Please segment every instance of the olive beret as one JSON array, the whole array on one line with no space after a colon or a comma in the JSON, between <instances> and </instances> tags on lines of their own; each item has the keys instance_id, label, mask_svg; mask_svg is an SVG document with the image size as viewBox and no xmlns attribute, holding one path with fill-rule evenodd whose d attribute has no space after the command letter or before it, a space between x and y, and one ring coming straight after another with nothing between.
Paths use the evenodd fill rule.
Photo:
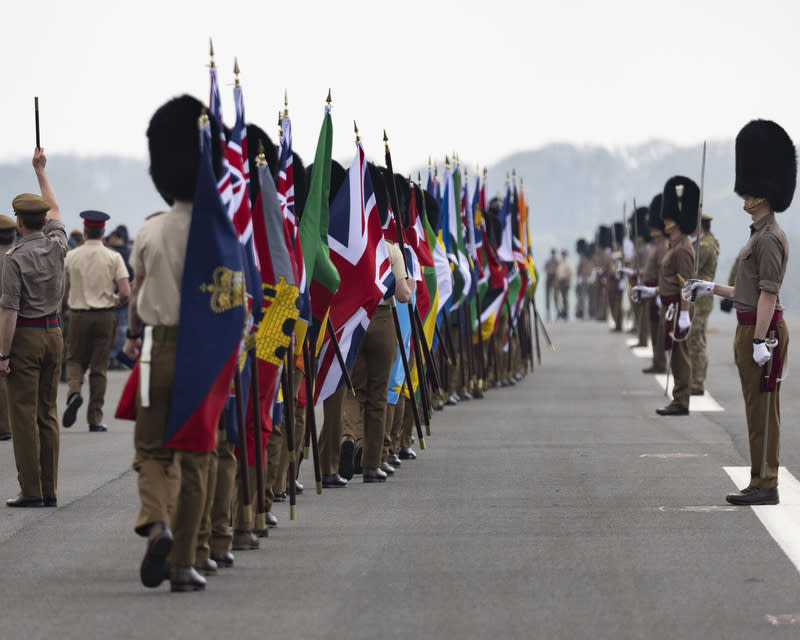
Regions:
<instances>
[{"instance_id":1,"label":"olive beret","mask_svg":"<svg viewBox=\"0 0 800 640\"><path fill-rule=\"evenodd\" d=\"M12 201L12 207L16 215L23 214L40 214L45 213L51 209L51 205L42 197L34 194L24 193L15 197Z\"/></svg>"}]
</instances>

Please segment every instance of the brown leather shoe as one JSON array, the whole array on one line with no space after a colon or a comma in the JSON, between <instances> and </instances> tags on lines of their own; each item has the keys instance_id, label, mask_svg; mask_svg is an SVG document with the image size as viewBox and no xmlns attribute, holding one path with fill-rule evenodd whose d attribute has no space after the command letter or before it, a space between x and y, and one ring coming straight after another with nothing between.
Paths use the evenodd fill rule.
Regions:
<instances>
[{"instance_id":1,"label":"brown leather shoe","mask_svg":"<svg viewBox=\"0 0 800 640\"><path fill-rule=\"evenodd\" d=\"M171 531L165 523L158 522L151 525L146 553L142 561L140 569L140 578L144 586L151 588L158 587L165 578L166 570L166 559L172 547L173 539Z\"/></svg>"},{"instance_id":2,"label":"brown leather shoe","mask_svg":"<svg viewBox=\"0 0 800 640\"><path fill-rule=\"evenodd\" d=\"M197 572L192 566L187 567L171 567L169 575L172 592L191 592L204 590L207 583L206 579Z\"/></svg>"},{"instance_id":3,"label":"brown leather shoe","mask_svg":"<svg viewBox=\"0 0 800 640\"><path fill-rule=\"evenodd\" d=\"M667 416L684 416L689 415L689 410L688 408L676 403L672 403L664 407L657 409L656 412L658 415Z\"/></svg>"}]
</instances>

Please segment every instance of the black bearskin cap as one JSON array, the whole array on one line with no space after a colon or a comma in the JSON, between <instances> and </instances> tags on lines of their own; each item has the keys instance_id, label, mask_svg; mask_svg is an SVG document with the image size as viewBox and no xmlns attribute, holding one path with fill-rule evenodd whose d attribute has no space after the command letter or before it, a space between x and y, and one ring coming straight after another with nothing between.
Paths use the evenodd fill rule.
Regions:
<instances>
[{"instance_id":1,"label":"black bearskin cap","mask_svg":"<svg viewBox=\"0 0 800 640\"><path fill-rule=\"evenodd\" d=\"M267 134L261 128L254 124L247 124L247 136L248 158L250 173L250 184L249 188L251 201L251 205L254 203L260 189L260 185L259 174L257 164L257 157L259 153L259 141L263 147L268 169L271 175L275 176L275 169L278 163L278 158L277 149ZM230 137L226 126L226 140Z\"/></svg>"},{"instance_id":2,"label":"black bearskin cap","mask_svg":"<svg viewBox=\"0 0 800 640\"><path fill-rule=\"evenodd\" d=\"M440 223L440 209L435 197L429 191L425 190L423 193L425 207L425 211L428 222L435 234L438 231Z\"/></svg>"},{"instance_id":3,"label":"black bearskin cap","mask_svg":"<svg viewBox=\"0 0 800 640\"><path fill-rule=\"evenodd\" d=\"M698 211L700 194L698 185L688 177L682 176L674 176L665 183L662 195L662 219L665 221L669 219L674 220L678 225L683 234L692 234L696 232ZM682 195L678 197L678 190L682 186Z\"/></svg>"},{"instance_id":4,"label":"black bearskin cap","mask_svg":"<svg viewBox=\"0 0 800 640\"><path fill-rule=\"evenodd\" d=\"M637 234L647 242L649 242L650 238L648 222L648 207L638 207L631 216L629 220L630 238L635 241Z\"/></svg>"},{"instance_id":5,"label":"black bearskin cap","mask_svg":"<svg viewBox=\"0 0 800 640\"><path fill-rule=\"evenodd\" d=\"M583 238L579 238L576 243L576 250L578 254L582 255L586 255L587 247L587 241Z\"/></svg>"},{"instance_id":6,"label":"black bearskin cap","mask_svg":"<svg viewBox=\"0 0 800 640\"><path fill-rule=\"evenodd\" d=\"M409 183L407 179L401 175L396 173L394 176L394 181L396 186L398 198L400 219L404 228L408 227L410 219L409 214L411 192Z\"/></svg>"},{"instance_id":7,"label":"black bearskin cap","mask_svg":"<svg viewBox=\"0 0 800 640\"><path fill-rule=\"evenodd\" d=\"M613 223L614 231L614 235L615 241L617 246L621 247L624 239L625 233L625 228L624 223L620 222Z\"/></svg>"},{"instance_id":8,"label":"black bearskin cap","mask_svg":"<svg viewBox=\"0 0 800 640\"><path fill-rule=\"evenodd\" d=\"M157 109L149 122L147 133L150 161L150 174L156 188L164 199L171 205L176 200L192 201L194 196L200 159L198 120L205 107L200 101L191 96L184 94L167 102ZM220 178L222 171L222 154L219 124L214 117L210 117L212 158L215 175Z\"/></svg>"},{"instance_id":9,"label":"black bearskin cap","mask_svg":"<svg viewBox=\"0 0 800 640\"><path fill-rule=\"evenodd\" d=\"M775 212L785 211L791 204L796 185L797 169L797 158L794 144L784 129L775 122L767 120L753 120L743 127L736 137L735 148L735 167L736 171L734 191L741 196L747 195L764 198L769 202Z\"/></svg>"},{"instance_id":10,"label":"black bearskin cap","mask_svg":"<svg viewBox=\"0 0 800 640\"><path fill-rule=\"evenodd\" d=\"M418 216L421 216L423 211L423 199L422 190L420 186L416 184L413 184L412 191Z\"/></svg>"},{"instance_id":11,"label":"black bearskin cap","mask_svg":"<svg viewBox=\"0 0 800 640\"><path fill-rule=\"evenodd\" d=\"M612 230L609 226L602 225L598 227L597 234L597 245L601 248L612 248Z\"/></svg>"},{"instance_id":12,"label":"black bearskin cap","mask_svg":"<svg viewBox=\"0 0 800 640\"><path fill-rule=\"evenodd\" d=\"M651 229L655 228L663 232L664 230L664 224L662 216L662 207L663 197L661 193L657 193L653 198L648 209L648 213L647 217L648 223L648 227Z\"/></svg>"},{"instance_id":13,"label":"black bearskin cap","mask_svg":"<svg viewBox=\"0 0 800 640\"><path fill-rule=\"evenodd\" d=\"M595 254L596 250L596 242L592 242L588 244L586 256L590 258Z\"/></svg>"},{"instance_id":14,"label":"black bearskin cap","mask_svg":"<svg viewBox=\"0 0 800 640\"><path fill-rule=\"evenodd\" d=\"M382 225L386 224L388 220L388 207L389 203L386 183L381 168L371 162L367 162L367 168L375 196L376 200L376 205L379 213L379 217Z\"/></svg>"},{"instance_id":15,"label":"black bearskin cap","mask_svg":"<svg viewBox=\"0 0 800 640\"><path fill-rule=\"evenodd\" d=\"M347 170L338 162L332 159L331 166L330 190L329 203L332 203L338 190L347 182Z\"/></svg>"},{"instance_id":16,"label":"black bearskin cap","mask_svg":"<svg viewBox=\"0 0 800 640\"><path fill-rule=\"evenodd\" d=\"M298 220L302 217L303 212L308 193L308 184L305 166L300 156L295 152L293 152L293 169L294 187L295 209L295 214Z\"/></svg>"}]
</instances>

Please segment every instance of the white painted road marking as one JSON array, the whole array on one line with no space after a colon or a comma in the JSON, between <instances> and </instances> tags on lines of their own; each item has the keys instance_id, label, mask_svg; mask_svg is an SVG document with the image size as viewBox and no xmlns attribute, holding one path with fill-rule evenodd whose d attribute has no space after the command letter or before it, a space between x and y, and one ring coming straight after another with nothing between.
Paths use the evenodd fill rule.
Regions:
<instances>
[{"instance_id":1,"label":"white painted road marking","mask_svg":"<svg viewBox=\"0 0 800 640\"><path fill-rule=\"evenodd\" d=\"M725 409L706 391L703 396L690 396L690 412L721 412ZM653 377L663 391L666 381L666 374L655 374ZM673 378L670 374L669 379L669 386L667 395L671 397L673 386Z\"/></svg>"},{"instance_id":2,"label":"white painted road marking","mask_svg":"<svg viewBox=\"0 0 800 640\"><path fill-rule=\"evenodd\" d=\"M709 455L706 453L657 453L653 454L645 453L640 455L640 458L646 458L644 457L655 458L667 459L674 458L687 458L706 457Z\"/></svg>"},{"instance_id":3,"label":"white painted road marking","mask_svg":"<svg viewBox=\"0 0 800 640\"><path fill-rule=\"evenodd\" d=\"M780 467L778 472L780 501L780 505L751 506L753 510L767 530L794 565L800 572L800 538L797 534L800 529L800 482L784 467ZM739 489L748 486L750 481L750 467L723 467Z\"/></svg>"}]
</instances>

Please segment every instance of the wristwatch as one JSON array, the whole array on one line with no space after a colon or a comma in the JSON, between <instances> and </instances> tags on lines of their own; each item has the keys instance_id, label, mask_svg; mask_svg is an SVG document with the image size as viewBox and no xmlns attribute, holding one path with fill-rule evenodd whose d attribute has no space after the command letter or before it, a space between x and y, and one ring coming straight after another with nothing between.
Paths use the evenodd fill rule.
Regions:
<instances>
[{"instance_id":1,"label":"wristwatch","mask_svg":"<svg viewBox=\"0 0 800 640\"><path fill-rule=\"evenodd\" d=\"M753 344L761 344L765 343L765 339L761 339L755 338L753 340Z\"/></svg>"},{"instance_id":2,"label":"wristwatch","mask_svg":"<svg viewBox=\"0 0 800 640\"><path fill-rule=\"evenodd\" d=\"M9 359L10 357L10 355L6 355L0 354L0 361L5 361Z\"/></svg>"},{"instance_id":3,"label":"wristwatch","mask_svg":"<svg viewBox=\"0 0 800 640\"><path fill-rule=\"evenodd\" d=\"M127 330L126 328L126 336L128 339L135 340L141 338L141 333L137 334L133 334L130 329L129 327Z\"/></svg>"}]
</instances>

